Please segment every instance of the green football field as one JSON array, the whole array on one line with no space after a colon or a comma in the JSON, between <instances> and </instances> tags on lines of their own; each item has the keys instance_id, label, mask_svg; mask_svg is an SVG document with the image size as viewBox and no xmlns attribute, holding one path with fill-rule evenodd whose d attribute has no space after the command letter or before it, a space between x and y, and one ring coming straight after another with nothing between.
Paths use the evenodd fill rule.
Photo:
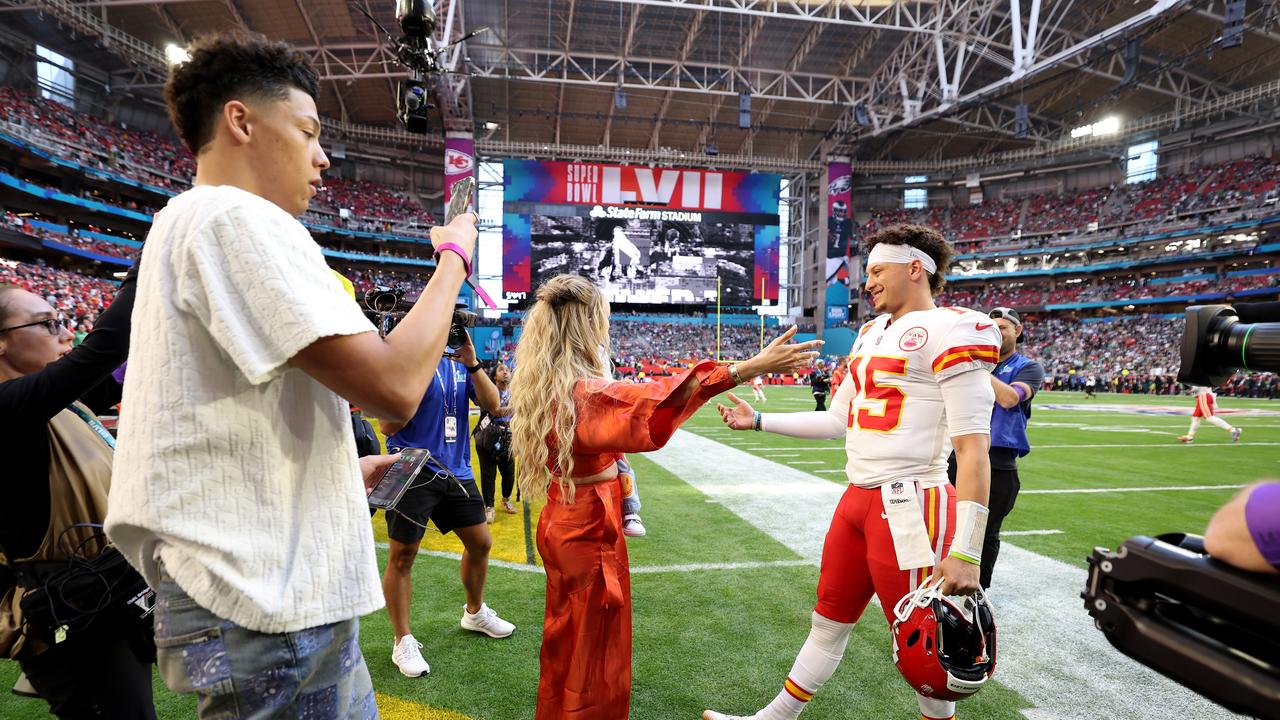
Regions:
<instances>
[{"instance_id":1,"label":"green football field","mask_svg":"<svg viewBox=\"0 0 1280 720\"><path fill-rule=\"evenodd\" d=\"M1214 510L1246 482L1276 474L1280 443L1280 403L1220 399L1224 417L1245 430L1238 444L1217 428L1203 424L1194 446L1176 442L1189 426L1190 398L1047 393L1037 396L1031 434L1034 451L1021 463L1022 493L1004 527L1006 534L991 596L1000 628L1000 661L993 684L959 705L960 718L1218 718L1232 715L1121 657L1094 628L1080 600L1086 557L1095 545L1113 547L1131 535L1202 530ZM704 707L747 714L768 702L779 689L808 630L823 533L844 484L842 442L803 442L760 433L727 431L710 405L698 413L664 451L634 458L649 536L628 541L633 571L634 643L632 718L643 720L697 719ZM544 577L527 559L523 517L499 514L486 598L518 631L509 639L492 641L458 628L463 599L453 538L432 537L415 571L414 631L433 670L426 678L404 679L390 662L392 635L384 612L363 619L363 646L384 718L511 720L533 718ZM843 664L802 716L808 720L918 718L913 695L892 667L886 622L873 605L854 631ZM806 388L770 387L765 412L813 409ZM157 679L156 702L161 718L194 717L194 701L171 694ZM46 717L42 702L0 694L0 718ZM17 674L16 663L0 663L0 687L9 688ZM380 518L373 527L380 541L385 537Z\"/></svg>"}]
</instances>

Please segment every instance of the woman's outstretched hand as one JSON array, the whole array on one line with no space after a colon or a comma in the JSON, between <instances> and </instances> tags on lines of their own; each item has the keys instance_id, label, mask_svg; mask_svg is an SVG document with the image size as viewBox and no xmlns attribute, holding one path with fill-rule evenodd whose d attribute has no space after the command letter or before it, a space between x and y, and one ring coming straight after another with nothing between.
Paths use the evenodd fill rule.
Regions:
<instances>
[{"instance_id":1,"label":"woman's outstretched hand","mask_svg":"<svg viewBox=\"0 0 1280 720\"><path fill-rule=\"evenodd\" d=\"M798 332L796 326L792 326L762 349L757 355L748 360L738 364L738 372L744 380L752 377L769 373L792 373L811 366L812 360L821 354L817 351L825 342L821 340L813 340L802 343L791 343L787 342Z\"/></svg>"}]
</instances>

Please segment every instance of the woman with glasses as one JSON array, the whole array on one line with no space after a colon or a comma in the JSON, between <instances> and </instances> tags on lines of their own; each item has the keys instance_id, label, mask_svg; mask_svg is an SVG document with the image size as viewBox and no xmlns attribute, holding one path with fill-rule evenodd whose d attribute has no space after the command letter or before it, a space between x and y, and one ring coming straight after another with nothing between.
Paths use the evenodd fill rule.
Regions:
<instances>
[{"instance_id":1,"label":"woman with glasses","mask_svg":"<svg viewBox=\"0 0 1280 720\"><path fill-rule=\"evenodd\" d=\"M59 628L23 616L22 598L31 593L49 592L72 564L72 556L85 560L99 556L108 547L100 526L105 516L115 442L80 398L110 375L127 358L136 264L113 301L82 344L73 348L73 335L51 305L38 295L12 285L0 285L0 416L6 419L5 431L0 434L0 456L5 459L4 503L0 503L0 547L5 565L0 568L0 603L0 656L16 659L33 688L49 703L51 713L61 718L154 718L150 658L140 658L130 645L140 647L144 656L150 628L127 620L123 603L87 617L68 618ZM82 604L96 606L96 597Z\"/></svg>"}]
</instances>

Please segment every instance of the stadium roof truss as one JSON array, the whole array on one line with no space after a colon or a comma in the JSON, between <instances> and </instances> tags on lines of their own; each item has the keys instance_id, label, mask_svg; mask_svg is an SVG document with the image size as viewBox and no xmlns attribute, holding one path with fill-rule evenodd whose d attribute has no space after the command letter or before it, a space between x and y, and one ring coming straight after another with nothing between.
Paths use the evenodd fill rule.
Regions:
<instances>
[{"instance_id":1,"label":"stadium roof truss","mask_svg":"<svg viewBox=\"0 0 1280 720\"><path fill-rule=\"evenodd\" d=\"M1240 95L1251 88L1266 88L1280 65L1280 35L1268 29L1278 18L1274 0L1250 0L1245 47L1217 53L1222 27L1221 0L1136 0L469 0L436 0L439 48L482 26L489 31L445 49L435 90L444 128L477 130L480 147L494 153L609 159L628 149L633 160L766 168L809 168L827 152L853 155L863 167L960 167L1014 154L1061 152L1072 128L1104 109L1126 115L1126 127L1153 127L1148 119L1251 113L1275 99L1275 93ZM392 47L363 12L398 34L391 0L0 0L0 12L39 11L82 35L94 36L123 67L125 85L154 88L166 68L162 46L210 29L247 28L288 40L308 54L322 76L321 109L329 129L345 137L414 147L439 146L439 136L413 136L398 130L393 113L397 81L406 74ZM740 102L749 104L749 120L739 124Z\"/></svg>"}]
</instances>

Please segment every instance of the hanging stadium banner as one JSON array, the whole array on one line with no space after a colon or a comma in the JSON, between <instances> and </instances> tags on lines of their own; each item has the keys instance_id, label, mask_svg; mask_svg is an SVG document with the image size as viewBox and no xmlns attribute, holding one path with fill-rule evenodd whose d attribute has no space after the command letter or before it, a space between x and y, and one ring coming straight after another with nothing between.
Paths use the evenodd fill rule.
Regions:
<instances>
[{"instance_id":1,"label":"hanging stadium banner","mask_svg":"<svg viewBox=\"0 0 1280 720\"><path fill-rule=\"evenodd\" d=\"M851 286L857 281L850 276L849 258L852 252L851 246L853 225L852 212L852 180L851 165L848 158L832 157L828 166L828 182L826 280L827 284L824 320L826 327L841 326L848 321Z\"/></svg>"},{"instance_id":2,"label":"hanging stadium banner","mask_svg":"<svg viewBox=\"0 0 1280 720\"><path fill-rule=\"evenodd\" d=\"M473 176L475 165L474 139L471 133L464 132L448 131L445 138L444 169L445 173L444 192L444 204L447 206L452 196L452 186L461 179ZM471 208L475 208L475 196L471 202Z\"/></svg>"},{"instance_id":3,"label":"hanging stadium banner","mask_svg":"<svg viewBox=\"0 0 1280 720\"><path fill-rule=\"evenodd\" d=\"M666 303L752 305L779 298L779 196L781 176L769 174L513 159L504 161L504 296L511 301L526 300L541 280L562 273L580 274L595 280L612 303Z\"/></svg>"}]
</instances>

